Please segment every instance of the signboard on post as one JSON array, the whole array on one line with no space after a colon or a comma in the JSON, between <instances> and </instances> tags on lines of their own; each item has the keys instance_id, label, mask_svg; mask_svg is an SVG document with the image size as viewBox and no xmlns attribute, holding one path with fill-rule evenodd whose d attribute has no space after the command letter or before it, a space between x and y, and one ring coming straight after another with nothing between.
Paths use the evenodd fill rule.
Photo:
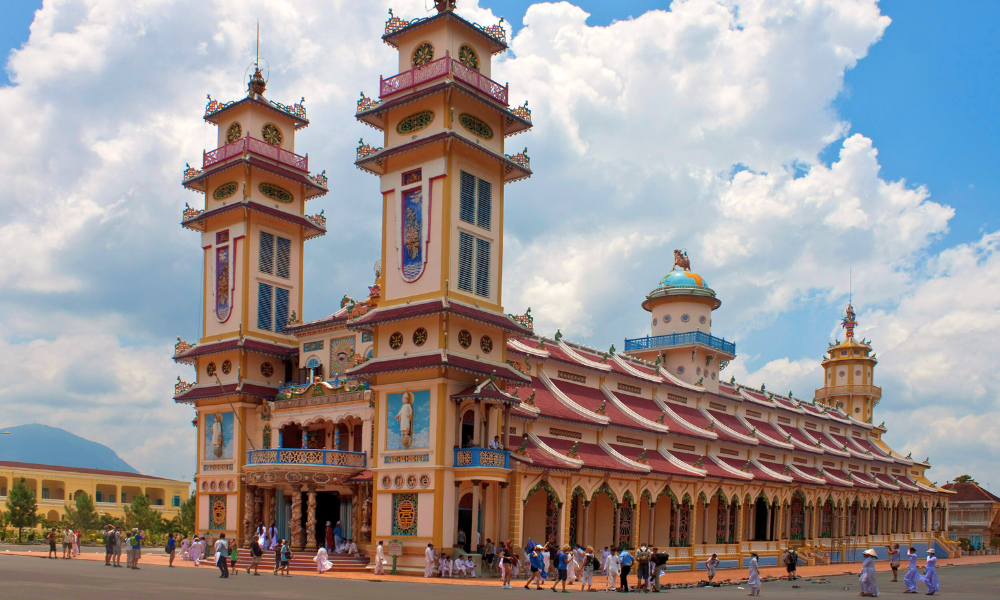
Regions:
<instances>
[{"instance_id":1,"label":"signboard on post","mask_svg":"<svg viewBox=\"0 0 1000 600\"><path fill-rule=\"evenodd\" d=\"M390 574L395 575L397 574L397 558L403 554L403 545L401 541L397 539L390 539L386 545L386 551L392 558L392 568Z\"/></svg>"}]
</instances>

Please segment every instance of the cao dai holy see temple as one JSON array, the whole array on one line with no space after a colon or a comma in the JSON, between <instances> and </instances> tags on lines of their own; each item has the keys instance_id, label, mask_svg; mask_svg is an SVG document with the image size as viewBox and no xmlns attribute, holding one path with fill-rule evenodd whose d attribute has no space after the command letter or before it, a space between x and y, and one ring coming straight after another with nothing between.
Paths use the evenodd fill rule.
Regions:
<instances>
[{"instance_id":1,"label":"cao dai holy see temple","mask_svg":"<svg viewBox=\"0 0 1000 600\"><path fill-rule=\"evenodd\" d=\"M204 154L202 169L187 168L182 186L204 197L183 216L182 227L201 233L204 267L203 328L197 345L179 341L173 358L196 369L195 383L178 382L174 401L195 406L198 432L197 527L246 539L260 522L274 523L295 548L315 548L327 521L341 521L345 534L370 550L373 540L400 540L402 570L422 568L425 546L453 547L462 529L470 545L488 538L590 544L670 547L673 568L692 568L713 552L727 565L742 564L752 550L772 565L784 545L829 552L832 559L890 541L942 548L947 495L925 478L929 463L896 453L881 440L887 429L875 417L882 390L872 383L877 362L871 344L854 336L855 312L847 307L845 340L825 349L825 380L808 400L740 386L723 373L736 354L735 344L711 335L712 320L722 301L679 252L672 269L640 303L650 318L650 335L604 352L533 332L531 315L508 316L501 303L505 185L532 176L527 152L505 153L508 138L533 126L527 104L512 108L508 87L491 79L491 58L507 49L503 28L473 25L440 1L438 14L418 20L390 17L382 40L399 54L399 73L380 80L378 101L361 94L355 118L378 132L383 147L360 143L355 166L377 178L383 216L381 253L367 297L339 299L339 310L324 319L301 323L305 243L327 231L323 214L308 216L306 203L329 192L326 174L313 175L294 137L309 124L303 103L288 105L269 100L263 75L254 72L245 99L224 103L210 99L204 119L218 127L218 147Z\"/></svg>"}]
</instances>

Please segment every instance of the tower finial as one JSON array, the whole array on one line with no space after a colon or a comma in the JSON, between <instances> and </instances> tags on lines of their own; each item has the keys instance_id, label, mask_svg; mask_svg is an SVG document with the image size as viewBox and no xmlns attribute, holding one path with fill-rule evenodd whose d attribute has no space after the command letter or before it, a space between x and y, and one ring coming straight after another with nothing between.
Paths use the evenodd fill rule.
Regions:
<instances>
[{"instance_id":1,"label":"tower finial","mask_svg":"<svg viewBox=\"0 0 1000 600\"><path fill-rule=\"evenodd\" d=\"M846 336L849 340L854 337L854 330L857 324L856 318L856 314L852 305L849 303L846 309L846 315L842 321L842 325L846 331Z\"/></svg>"}]
</instances>

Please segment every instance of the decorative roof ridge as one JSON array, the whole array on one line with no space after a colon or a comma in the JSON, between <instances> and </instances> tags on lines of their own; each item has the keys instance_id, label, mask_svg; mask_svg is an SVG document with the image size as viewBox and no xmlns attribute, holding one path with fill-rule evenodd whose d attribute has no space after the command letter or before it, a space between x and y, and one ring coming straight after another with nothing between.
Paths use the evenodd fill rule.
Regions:
<instances>
[{"instance_id":1,"label":"decorative roof ridge","mask_svg":"<svg viewBox=\"0 0 1000 600\"><path fill-rule=\"evenodd\" d=\"M706 452L706 456L718 466L724 470L740 479L751 480L754 478L752 474L742 470L733 467L719 457L713 452L710 450Z\"/></svg>"},{"instance_id":2,"label":"decorative roof ridge","mask_svg":"<svg viewBox=\"0 0 1000 600\"><path fill-rule=\"evenodd\" d=\"M783 473L776 472L765 466L755 457L751 456L748 461L754 466L760 469L770 476L775 477L789 483L795 479Z\"/></svg>"},{"instance_id":3,"label":"decorative roof ridge","mask_svg":"<svg viewBox=\"0 0 1000 600\"><path fill-rule=\"evenodd\" d=\"M797 465L794 464L794 462L787 462L783 464L798 475L806 479L815 482L813 483L825 484L827 483L824 479L810 475L799 469Z\"/></svg>"},{"instance_id":4,"label":"decorative roof ridge","mask_svg":"<svg viewBox=\"0 0 1000 600\"><path fill-rule=\"evenodd\" d=\"M675 376L666 369L661 369L659 373L664 379L668 383L687 390L701 393L705 393L707 390L705 387L687 383Z\"/></svg>"},{"instance_id":5,"label":"decorative roof ridge","mask_svg":"<svg viewBox=\"0 0 1000 600\"><path fill-rule=\"evenodd\" d=\"M584 465L583 459L572 458L553 449L546 444L532 431L525 430L525 434L530 441L540 450L552 458L581 469Z\"/></svg>"},{"instance_id":6,"label":"decorative roof ridge","mask_svg":"<svg viewBox=\"0 0 1000 600\"><path fill-rule=\"evenodd\" d=\"M840 450L848 453L848 454L857 458L865 460L869 458L865 453L859 451L856 446L850 439L850 436L844 436L848 441L850 445L841 445ZM831 436L836 435L825 430L820 431L828 441L834 444L840 444L840 442Z\"/></svg>"},{"instance_id":7,"label":"decorative roof ridge","mask_svg":"<svg viewBox=\"0 0 1000 600\"><path fill-rule=\"evenodd\" d=\"M712 416L704 406L698 406L697 409L703 416L713 422L714 426L733 436L737 437L749 445L756 446L760 444L759 440L751 436L737 432Z\"/></svg>"},{"instance_id":8,"label":"decorative roof ridge","mask_svg":"<svg viewBox=\"0 0 1000 600\"><path fill-rule=\"evenodd\" d=\"M390 7L389 12L389 18L386 22L384 35L382 37L383 42L392 47L397 48L392 40L402 34L412 30L418 26L440 19L453 18L474 32L484 37L494 46L491 50L491 55L499 54L508 48L506 40L506 32L499 24L494 26L483 26L468 20L458 15L453 9L441 11L437 14L427 17L418 17L408 21L394 15ZM504 21L501 16L500 23Z\"/></svg>"},{"instance_id":9,"label":"decorative roof ridge","mask_svg":"<svg viewBox=\"0 0 1000 600\"><path fill-rule=\"evenodd\" d=\"M653 400L664 413L673 420L681 425L689 431L700 437L716 440L718 439L718 434L714 432L705 430L694 425L683 418L670 408L670 405L659 398L658 394L653 394Z\"/></svg>"},{"instance_id":10,"label":"decorative roof ridge","mask_svg":"<svg viewBox=\"0 0 1000 600\"><path fill-rule=\"evenodd\" d=\"M515 350L524 354L535 356L541 358L547 358L551 355L550 352L541 348L533 348L521 342L520 340L510 339L507 343L509 349L512 345Z\"/></svg>"},{"instance_id":11,"label":"decorative roof ridge","mask_svg":"<svg viewBox=\"0 0 1000 600\"><path fill-rule=\"evenodd\" d=\"M647 473L651 472L651 468L648 464L644 464L628 458L612 448L603 438L598 441L598 446L616 460L620 462L624 465L634 469L638 469Z\"/></svg>"},{"instance_id":12,"label":"decorative roof ridge","mask_svg":"<svg viewBox=\"0 0 1000 600\"><path fill-rule=\"evenodd\" d=\"M616 408L638 423L649 429L662 433L669 433L669 427L664 424L649 420L636 413L630 408L618 399L616 395L608 388L606 384L602 383L600 389L607 399L611 401Z\"/></svg>"},{"instance_id":13,"label":"decorative roof ridge","mask_svg":"<svg viewBox=\"0 0 1000 600\"><path fill-rule=\"evenodd\" d=\"M793 448L819 454L826 454L822 449L817 447L814 442L812 446L806 446L799 440L789 433L789 429L794 429L798 430L798 427L790 424L787 428L779 423L777 423L776 417L768 418L768 423L778 431L778 433L786 435L786 439L792 444ZM806 439L810 439L808 435Z\"/></svg>"},{"instance_id":14,"label":"decorative roof ridge","mask_svg":"<svg viewBox=\"0 0 1000 600\"><path fill-rule=\"evenodd\" d=\"M294 126L296 131L309 126L309 121L306 116L306 110L304 106L304 96L299 103L290 106L261 97L259 98L249 95L240 99L223 103L217 100L213 100L209 94L204 116L206 121L216 124L216 118L221 114L239 106L248 101L256 103L263 107L280 113L296 122Z\"/></svg>"},{"instance_id":15,"label":"decorative roof ridge","mask_svg":"<svg viewBox=\"0 0 1000 600\"><path fill-rule=\"evenodd\" d=\"M562 350L573 359L590 368L606 372L610 372L614 369L610 365L591 360L581 355L577 350L561 339L556 342L560 349ZM582 352L587 350L581 348Z\"/></svg>"},{"instance_id":16,"label":"decorative roof ridge","mask_svg":"<svg viewBox=\"0 0 1000 600\"><path fill-rule=\"evenodd\" d=\"M656 451L673 465L695 475L703 477L708 475L707 470L691 465L682 461L669 452L661 442L657 446Z\"/></svg>"},{"instance_id":17,"label":"decorative roof ridge","mask_svg":"<svg viewBox=\"0 0 1000 600\"><path fill-rule=\"evenodd\" d=\"M612 422L608 416L600 415L581 406L574 401L557 387L543 370L539 370L538 378L552 395L559 401L572 411L585 418L603 425L608 425Z\"/></svg>"},{"instance_id":18,"label":"decorative roof ridge","mask_svg":"<svg viewBox=\"0 0 1000 600\"><path fill-rule=\"evenodd\" d=\"M626 360L622 358L622 355L615 353L617 354L612 355L613 360L624 369L635 376L648 381L656 383L660 383L663 382L663 378L658 375L652 375L644 373L634 367Z\"/></svg>"},{"instance_id":19,"label":"decorative roof ridge","mask_svg":"<svg viewBox=\"0 0 1000 600\"><path fill-rule=\"evenodd\" d=\"M781 440L776 440L756 430L756 429L748 420L745 416L738 411L735 411L735 415L742 424L748 428L755 431L755 435L767 442L768 444L772 444L780 448L787 449L794 449L794 445L788 442ZM769 423L769 421L764 421Z\"/></svg>"}]
</instances>

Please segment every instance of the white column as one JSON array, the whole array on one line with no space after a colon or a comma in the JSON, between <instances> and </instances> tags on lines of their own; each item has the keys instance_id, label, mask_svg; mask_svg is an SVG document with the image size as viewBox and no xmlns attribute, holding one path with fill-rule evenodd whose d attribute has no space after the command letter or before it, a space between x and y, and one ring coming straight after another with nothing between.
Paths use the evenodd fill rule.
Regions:
<instances>
[{"instance_id":1,"label":"white column","mask_svg":"<svg viewBox=\"0 0 1000 600\"><path fill-rule=\"evenodd\" d=\"M472 480L472 517L470 529L468 536L468 541L472 553L476 551L477 540L479 531L480 500L481 492L481 482L477 480Z\"/></svg>"}]
</instances>

